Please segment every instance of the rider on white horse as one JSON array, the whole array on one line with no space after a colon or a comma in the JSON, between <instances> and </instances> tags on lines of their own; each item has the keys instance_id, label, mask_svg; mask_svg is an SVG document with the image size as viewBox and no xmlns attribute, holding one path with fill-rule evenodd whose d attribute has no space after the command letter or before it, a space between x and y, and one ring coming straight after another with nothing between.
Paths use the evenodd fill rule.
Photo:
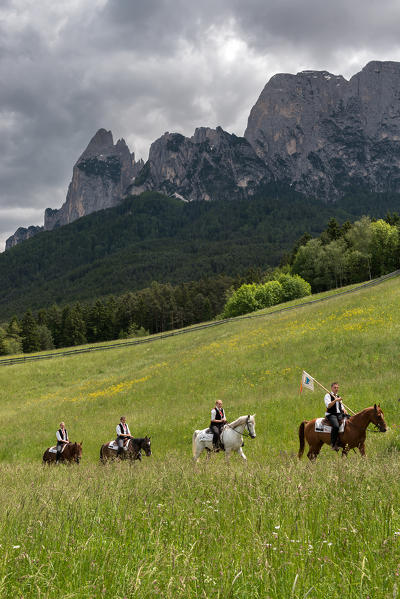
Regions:
<instances>
[{"instance_id":1,"label":"rider on white horse","mask_svg":"<svg viewBox=\"0 0 400 599\"><path fill-rule=\"evenodd\" d=\"M211 411L211 418L210 427L209 427L213 434L213 447L214 451L219 451L221 445L220 438L221 430L227 421L225 415L222 402L221 400L217 400L215 406Z\"/></svg>"},{"instance_id":2,"label":"rider on white horse","mask_svg":"<svg viewBox=\"0 0 400 599\"><path fill-rule=\"evenodd\" d=\"M232 451L236 451L245 461L247 459L242 450L243 438L243 434L248 434L249 437L254 439L256 437L255 428L255 415L247 415L240 417L229 424L224 424L222 431L222 440L224 445L226 461L228 461ZM195 430L192 439L193 460L197 461L201 453L205 449L211 452L213 448L213 436L208 428L203 430Z\"/></svg>"}]
</instances>

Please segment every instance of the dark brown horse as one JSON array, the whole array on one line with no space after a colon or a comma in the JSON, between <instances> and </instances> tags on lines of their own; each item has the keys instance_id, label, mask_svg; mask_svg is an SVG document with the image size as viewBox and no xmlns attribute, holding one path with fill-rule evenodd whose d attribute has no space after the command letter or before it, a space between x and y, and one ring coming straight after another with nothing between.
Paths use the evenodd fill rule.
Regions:
<instances>
[{"instance_id":1,"label":"dark brown horse","mask_svg":"<svg viewBox=\"0 0 400 599\"><path fill-rule=\"evenodd\" d=\"M143 450L146 456L151 456L151 446L150 437L146 436L145 438L129 438L127 445L127 447L120 456L117 456L117 450L109 447L110 442L102 445L100 449L100 460L105 464L108 460L119 459L141 460L141 451Z\"/></svg>"},{"instance_id":2,"label":"dark brown horse","mask_svg":"<svg viewBox=\"0 0 400 599\"><path fill-rule=\"evenodd\" d=\"M384 418L383 412L379 405L375 404L373 407L369 407L354 415L347 420L344 432L339 434L338 441L339 446L343 448L342 455L347 455L350 449L358 448L362 456L365 456L365 449L366 429L370 423L376 425L380 432L386 432L387 428ZM315 431L315 423L316 419L309 421L303 421L299 428L299 436L300 446L298 456L300 458L304 455L305 439L310 447L307 456L312 462L316 459L324 443L330 445L331 439L330 433L319 432Z\"/></svg>"},{"instance_id":3,"label":"dark brown horse","mask_svg":"<svg viewBox=\"0 0 400 599\"><path fill-rule=\"evenodd\" d=\"M74 461L79 464L82 456L82 446L83 442L79 443L68 443L65 447L60 456L60 462L65 462L70 463ZM47 448L43 455L43 463L51 464L56 462L56 453L50 452L50 448Z\"/></svg>"}]
</instances>

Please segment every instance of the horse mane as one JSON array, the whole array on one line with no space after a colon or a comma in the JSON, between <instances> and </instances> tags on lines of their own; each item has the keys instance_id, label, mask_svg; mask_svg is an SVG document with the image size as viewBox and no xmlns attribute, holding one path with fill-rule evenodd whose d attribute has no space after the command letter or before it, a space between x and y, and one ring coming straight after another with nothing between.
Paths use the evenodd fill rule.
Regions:
<instances>
[{"instance_id":1,"label":"horse mane","mask_svg":"<svg viewBox=\"0 0 400 599\"><path fill-rule=\"evenodd\" d=\"M245 415L238 418L234 421L230 423L229 422L229 427L234 428L244 423L247 419L247 415Z\"/></svg>"},{"instance_id":2,"label":"horse mane","mask_svg":"<svg viewBox=\"0 0 400 599\"><path fill-rule=\"evenodd\" d=\"M349 420L351 420L356 416L370 412L375 410L375 406L370 406L366 408L365 408L357 413L352 415ZM382 409L378 405L377 408L378 413L382 413Z\"/></svg>"}]
</instances>

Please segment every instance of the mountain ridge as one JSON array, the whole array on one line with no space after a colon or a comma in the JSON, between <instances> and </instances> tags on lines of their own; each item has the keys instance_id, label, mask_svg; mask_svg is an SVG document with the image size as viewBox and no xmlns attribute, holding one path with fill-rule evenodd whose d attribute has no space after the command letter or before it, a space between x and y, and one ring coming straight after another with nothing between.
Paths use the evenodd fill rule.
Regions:
<instances>
[{"instance_id":1,"label":"mountain ridge","mask_svg":"<svg viewBox=\"0 0 400 599\"><path fill-rule=\"evenodd\" d=\"M40 232L62 226L94 211L114 206L130 195L139 195L145 191L157 191L189 201L218 201L227 199L252 198L264 184L283 183L308 196L328 202L338 200L353 189L385 193L400 193L400 63L392 61L372 61L347 81L343 76L323 71L306 70L295 74L276 74L268 81L250 112L247 126L243 137L228 133L221 128L199 127L190 138L177 133L166 133L151 144L148 162L136 162L123 138L114 143L111 131L99 130L76 162L65 202L60 209L46 209L44 227L20 229L6 241L6 250Z\"/></svg>"}]
</instances>

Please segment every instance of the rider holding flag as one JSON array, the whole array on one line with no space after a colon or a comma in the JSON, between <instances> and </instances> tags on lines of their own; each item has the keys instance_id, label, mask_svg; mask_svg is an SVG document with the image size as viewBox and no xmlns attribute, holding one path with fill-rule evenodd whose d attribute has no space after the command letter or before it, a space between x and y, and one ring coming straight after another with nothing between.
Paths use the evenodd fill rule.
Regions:
<instances>
[{"instance_id":1,"label":"rider holding flag","mask_svg":"<svg viewBox=\"0 0 400 599\"><path fill-rule=\"evenodd\" d=\"M336 381L331 384L331 392L325 394L324 399L326 410L325 415L331 426L331 448L335 451L339 450L338 440L339 430L342 421L347 413L342 403L342 398L338 395L339 385Z\"/></svg>"}]
</instances>

